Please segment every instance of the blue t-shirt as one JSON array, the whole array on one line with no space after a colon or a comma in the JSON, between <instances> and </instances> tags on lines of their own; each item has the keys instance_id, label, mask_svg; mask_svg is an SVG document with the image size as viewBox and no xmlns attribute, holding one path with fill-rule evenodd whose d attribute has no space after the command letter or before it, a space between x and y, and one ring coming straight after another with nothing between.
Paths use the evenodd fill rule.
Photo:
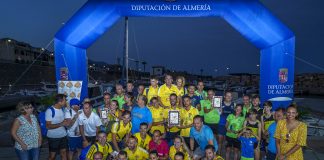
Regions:
<instances>
[{"instance_id":1,"label":"blue t-shirt","mask_svg":"<svg viewBox=\"0 0 324 160\"><path fill-rule=\"evenodd\" d=\"M132 126L132 131L131 129L132 134L134 134L140 131L140 123L146 122L147 124L151 124L152 122L152 115L150 111L146 106L142 108L138 106L136 106L132 109L131 113L132 119L131 118Z\"/></svg>"},{"instance_id":2,"label":"blue t-shirt","mask_svg":"<svg viewBox=\"0 0 324 160\"><path fill-rule=\"evenodd\" d=\"M276 129L277 124L278 123L274 122L268 127L269 137L268 151L270 151L272 153L276 154L276 141L274 137Z\"/></svg>"},{"instance_id":3,"label":"blue t-shirt","mask_svg":"<svg viewBox=\"0 0 324 160\"><path fill-rule=\"evenodd\" d=\"M195 95L194 94L191 98L187 93L185 96L189 96L191 101L191 105L196 108L197 105L200 104L200 100L202 100L199 96Z\"/></svg>"},{"instance_id":4,"label":"blue t-shirt","mask_svg":"<svg viewBox=\"0 0 324 160\"><path fill-rule=\"evenodd\" d=\"M258 142L256 141L258 140L254 137L249 137L251 138L241 137L243 136L239 137L239 139L241 143L241 156L245 157L246 158L254 158L254 143Z\"/></svg>"},{"instance_id":5,"label":"blue t-shirt","mask_svg":"<svg viewBox=\"0 0 324 160\"><path fill-rule=\"evenodd\" d=\"M206 146L208 145L208 141L211 140L212 140L215 148L215 152L217 151L218 147L217 141L216 140L211 129L208 126L204 125L203 125L199 133L194 127L191 127L190 132L190 137L195 139L199 146L202 151L204 151Z\"/></svg>"},{"instance_id":6,"label":"blue t-shirt","mask_svg":"<svg viewBox=\"0 0 324 160\"><path fill-rule=\"evenodd\" d=\"M226 123L227 116L233 113L234 113L234 106L235 104L233 102L228 106L224 104L224 101L222 104L222 114L221 112L220 118L219 125L224 125L225 127Z\"/></svg>"}]
</instances>

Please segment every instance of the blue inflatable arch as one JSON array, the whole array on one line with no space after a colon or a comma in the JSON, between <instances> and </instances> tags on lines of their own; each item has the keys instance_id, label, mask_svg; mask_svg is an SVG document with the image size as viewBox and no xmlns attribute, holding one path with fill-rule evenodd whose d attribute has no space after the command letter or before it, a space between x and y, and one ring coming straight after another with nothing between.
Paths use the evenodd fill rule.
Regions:
<instances>
[{"instance_id":1,"label":"blue inflatable arch","mask_svg":"<svg viewBox=\"0 0 324 160\"><path fill-rule=\"evenodd\" d=\"M87 61L86 50L118 20L123 16L134 17L208 17L214 16L221 17L258 48L260 49L260 96L262 102L269 100L273 102L275 108L280 105L286 106L291 102L293 97L294 69L295 37L292 31L283 24L267 9L257 0L239 0L235 1L229 0L218 1L212 0L178 0L174 1L152 0L89 0L55 35L55 54L56 76L58 82L60 79L60 69L67 67L69 74L69 80L79 80L83 81L81 99L87 98L87 86L88 82L87 71L88 66Z\"/></svg>"}]
</instances>

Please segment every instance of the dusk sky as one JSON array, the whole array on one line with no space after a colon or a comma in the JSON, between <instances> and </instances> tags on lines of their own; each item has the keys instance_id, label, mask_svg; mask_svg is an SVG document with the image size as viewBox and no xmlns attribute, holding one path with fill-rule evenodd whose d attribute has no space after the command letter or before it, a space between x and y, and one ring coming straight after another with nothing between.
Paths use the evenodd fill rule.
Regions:
<instances>
[{"instance_id":1,"label":"dusk sky","mask_svg":"<svg viewBox=\"0 0 324 160\"><path fill-rule=\"evenodd\" d=\"M258 72L257 64L259 64L259 50L250 43L226 22L222 19L213 17L207 18L135 18L129 17L129 58L144 60L148 62L147 70L153 65L163 65L170 69L179 70L184 70L196 73L200 73L200 69L204 69L204 74L213 75L227 74L226 67L229 67L231 73L243 72L254 73ZM21 0L2 0L0 7L0 17L1 21L0 30L0 38L7 37L26 42L36 47L45 47L53 38L55 34L70 17L87 1L85 0L77 0L73 1L61 0L50 1L38 0L27 1ZM317 72L324 73L324 9L324 0L262 0L261 2L268 8L285 24L296 34L296 56L298 57L295 62L296 73L313 72ZM122 57L123 52L124 20L120 19L118 22L89 48L87 53L89 58L96 61L103 61L109 63L117 63L117 57ZM134 62L130 62L131 67L135 66ZM218 72L214 71L216 68Z\"/></svg>"}]
</instances>

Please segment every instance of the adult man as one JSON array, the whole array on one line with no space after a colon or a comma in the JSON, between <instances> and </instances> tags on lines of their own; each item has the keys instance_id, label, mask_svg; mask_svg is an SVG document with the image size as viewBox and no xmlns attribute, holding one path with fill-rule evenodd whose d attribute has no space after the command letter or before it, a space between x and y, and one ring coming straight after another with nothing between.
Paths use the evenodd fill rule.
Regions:
<instances>
[{"instance_id":1,"label":"adult man","mask_svg":"<svg viewBox=\"0 0 324 160\"><path fill-rule=\"evenodd\" d=\"M263 109L260 108L260 99L258 95L256 95L252 97L252 108L256 110L257 112L257 121L258 119L261 123L261 117L263 114Z\"/></svg>"},{"instance_id":2,"label":"adult man","mask_svg":"<svg viewBox=\"0 0 324 160\"><path fill-rule=\"evenodd\" d=\"M199 80L197 84L197 91L195 91L195 94L201 98L199 99L203 99L202 100L207 98L207 92L203 90L204 88L204 82L201 80Z\"/></svg>"},{"instance_id":3,"label":"adult man","mask_svg":"<svg viewBox=\"0 0 324 160\"><path fill-rule=\"evenodd\" d=\"M128 81L126 87L126 93L132 93L132 94L135 98L137 95L137 93L135 89L134 88L134 83L132 81Z\"/></svg>"},{"instance_id":4,"label":"adult man","mask_svg":"<svg viewBox=\"0 0 324 160\"><path fill-rule=\"evenodd\" d=\"M132 126L131 121L130 123L131 117L131 112L127 110L125 110L122 114L122 120L113 124L111 131L112 132L108 134L108 138L107 141L111 143L115 151L116 150L118 153L121 149L119 148L123 147L122 140L124 139L126 142L127 140L131 134L130 134Z\"/></svg>"},{"instance_id":5,"label":"adult man","mask_svg":"<svg viewBox=\"0 0 324 160\"><path fill-rule=\"evenodd\" d=\"M149 128L151 128L152 122L152 115L150 111L147 107L147 99L145 96L141 95L138 99L138 105L134 107L131 113L132 119L132 134L139 132L140 124L144 122L149 124Z\"/></svg>"},{"instance_id":6,"label":"adult man","mask_svg":"<svg viewBox=\"0 0 324 160\"><path fill-rule=\"evenodd\" d=\"M137 89L137 93L136 97L137 99L140 95L144 95L144 90L145 88L143 84L140 84Z\"/></svg>"},{"instance_id":7,"label":"adult man","mask_svg":"<svg viewBox=\"0 0 324 160\"><path fill-rule=\"evenodd\" d=\"M147 97L148 101L149 103L151 99L153 97L158 97L158 89L159 91L158 83L158 79L155 77L151 77L150 82L150 86L147 88L145 88L143 95Z\"/></svg>"},{"instance_id":8,"label":"adult man","mask_svg":"<svg viewBox=\"0 0 324 160\"><path fill-rule=\"evenodd\" d=\"M117 84L115 85L116 93L114 96L113 100L117 100L118 101L119 109L122 110L122 106L123 106L125 102L124 95L124 90L122 85L121 84Z\"/></svg>"},{"instance_id":9,"label":"adult man","mask_svg":"<svg viewBox=\"0 0 324 160\"><path fill-rule=\"evenodd\" d=\"M275 122L270 125L268 129L269 139L269 143L267 149L268 150L267 155L267 160L275 160L276 158L277 151L276 146L276 141L274 137L276 131L277 123L278 121L283 119L284 118L284 114L285 110L284 108L277 108L274 114L274 116Z\"/></svg>"},{"instance_id":10,"label":"adult man","mask_svg":"<svg viewBox=\"0 0 324 160\"><path fill-rule=\"evenodd\" d=\"M247 117L247 113L248 113L251 108L252 110L252 105L250 100L250 96L246 95L244 95L243 98L243 112L242 112L244 117Z\"/></svg>"},{"instance_id":11,"label":"adult man","mask_svg":"<svg viewBox=\"0 0 324 160\"><path fill-rule=\"evenodd\" d=\"M215 94L216 93L212 90L208 90L207 95L208 93L208 96L206 100L202 100L200 101L201 107L204 112L204 119L205 125L206 125L211 128L213 132L215 137L216 137L217 133L218 124L220 119L220 115L219 114L218 109L214 108L212 105L213 97Z\"/></svg>"},{"instance_id":12,"label":"adult man","mask_svg":"<svg viewBox=\"0 0 324 160\"><path fill-rule=\"evenodd\" d=\"M79 157L81 152L82 146L82 138L80 134L79 126L77 121L79 114L78 112L80 108L80 101L77 99L71 99L70 102L70 108L66 109L65 110L65 119L69 124L67 128L68 142L69 153L68 154L68 159L71 160L73 159L73 156L75 152L77 153L77 157Z\"/></svg>"},{"instance_id":13,"label":"adult man","mask_svg":"<svg viewBox=\"0 0 324 160\"><path fill-rule=\"evenodd\" d=\"M199 114L199 113L197 109L191 106L190 96L184 96L183 99L184 104L184 108L181 111L180 115L182 123L180 124L179 128L181 129L180 134L180 136L184 137L186 144L189 144L190 140L190 130L192 126L193 122L194 115L195 116Z\"/></svg>"},{"instance_id":14,"label":"adult man","mask_svg":"<svg viewBox=\"0 0 324 160\"><path fill-rule=\"evenodd\" d=\"M57 94L55 98L55 104L51 107L53 108L48 108L45 113L46 127L48 130L47 134L49 146L49 158L50 160L54 160L56 156L56 153L60 152L61 158L62 160L66 160L66 150L68 146L67 145L67 136L66 138L67 133L65 127L69 125L67 120L65 120L64 115L63 108L66 104L66 96L63 94Z\"/></svg>"},{"instance_id":15,"label":"adult man","mask_svg":"<svg viewBox=\"0 0 324 160\"><path fill-rule=\"evenodd\" d=\"M129 160L141 160L148 159L148 152L144 149L138 146L137 147L138 142L136 137L134 136L130 136L129 141L128 139L127 146L128 146L125 150L127 153Z\"/></svg>"},{"instance_id":16,"label":"adult man","mask_svg":"<svg viewBox=\"0 0 324 160\"><path fill-rule=\"evenodd\" d=\"M193 152L193 155L194 159L199 159L203 157L204 157L205 153L204 152L206 146L209 145L213 145L215 149L216 152L218 148L217 142L215 138L211 129L207 126L203 124L203 117L196 115L194 118L194 124L190 131L190 148ZM199 145L199 147L195 149L194 150L194 145L195 139Z\"/></svg>"},{"instance_id":17,"label":"adult man","mask_svg":"<svg viewBox=\"0 0 324 160\"><path fill-rule=\"evenodd\" d=\"M169 112L172 111L176 111L180 114L181 112L182 109L178 106L177 105L177 95L173 93L173 94L170 95L170 102L171 106L164 109L164 111L165 121L168 122L169 116ZM172 144L171 142L174 138L180 134L180 128L179 130L178 126L175 126L168 124L167 127L166 139L170 145ZM181 120L181 117L180 118Z\"/></svg>"},{"instance_id":18,"label":"adult man","mask_svg":"<svg viewBox=\"0 0 324 160\"><path fill-rule=\"evenodd\" d=\"M87 160L93 160L94 154L99 151L100 152L103 154L103 159L106 160L109 155L110 154L114 151L113 150L109 143L107 143L107 136L105 132L99 132L97 135L98 142L95 142L97 143L91 145L90 149L88 151L86 156L87 158Z\"/></svg>"},{"instance_id":19,"label":"adult man","mask_svg":"<svg viewBox=\"0 0 324 160\"><path fill-rule=\"evenodd\" d=\"M84 147L89 145L95 143L96 137L96 135L99 131L102 124L102 123L99 117L96 113L92 112L92 106L89 102L85 102L83 106L83 111L79 116L78 121L80 129L80 131L83 141L83 145Z\"/></svg>"},{"instance_id":20,"label":"adult man","mask_svg":"<svg viewBox=\"0 0 324 160\"><path fill-rule=\"evenodd\" d=\"M140 126L140 132L134 134L136 135L133 135L137 138L139 145L138 143L139 147L140 147L144 149L149 150L149 142L150 142L152 138L147 134L148 130L148 124L146 123L141 123Z\"/></svg>"},{"instance_id":21,"label":"adult man","mask_svg":"<svg viewBox=\"0 0 324 160\"><path fill-rule=\"evenodd\" d=\"M155 130L153 133L153 139L150 141L149 146L149 150L151 151L156 150L158 154L159 160L167 160L169 156L169 147L166 141L161 138L161 134L162 135L160 131L159 130Z\"/></svg>"},{"instance_id":22,"label":"adult man","mask_svg":"<svg viewBox=\"0 0 324 160\"><path fill-rule=\"evenodd\" d=\"M200 101L201 100L202 100L199 96L195 95L195 86L192 84L191 83L188 87L188 94L185 95L188 96L189 96L191 101L191 105L196 108L197 108L199 112L203 114L203 110L201 110Z\"/></svg>"},{"instance_id":23,"label":"adult man","mask_svg":"<svg viewBox=\"0 0 324 160\"><path fill-rule=\"evenodd\" d=\"M166 75L165 78L165 84L164 84L159 88L158 93L159 101L163 107L170 106L170 100L169 98L172 93L175 93L175 95L178 91L177 87L173 84L172 85L173 79L171 75Z\"/></svg>"},{"instance_id":24,"label":"adult man","mask_svg":"<svg viewBox=\"0 0 324 160\"><path fill-rule=\"evenodd\" d=\"M97 108L97 113L100 118L103 125L102 125L100 130L103 131L107 131L106 125L107 127L109 122L108 115L110 109L111 95L111 94L107 92L106 93L105 92L103 96L104 102L105 103Z\"/></svg>"},{"instance_id":25,"label":"adult man","mask_svg":"<svg viewBox=\"0 0 324 160\"><path fill-rule=\"evenodd\" d=\"M185 158L183 157L185 157L184 153L180 152L177 152L174 157L174 160L184 160Z\"/></svg>"},{"instance_id":26,"label":"adult man","mask_svg":"<svg viewBox=\"0 0 324 160\"><path fill-rule=\"evenodd\" d=\"M215 148L213 145L207 145L205 148L205 154L206 160L225 160L221 157L216 155Z\"/></svg>"},{"instance_id":27,"label":"adult man","mask_svg":"<svg viewBox=\"0 0 324 160\"><path fill-rule=\"evenodd\" d=\"M151 107L149 107L150 110L152 114L153 121L152 126L150 132L152 135L154 130L160 130L163 135L165 132L164 113L164 109L163 107L159 105L157 97L153 97L151 100Z\"/></svg>"}]
</instances>

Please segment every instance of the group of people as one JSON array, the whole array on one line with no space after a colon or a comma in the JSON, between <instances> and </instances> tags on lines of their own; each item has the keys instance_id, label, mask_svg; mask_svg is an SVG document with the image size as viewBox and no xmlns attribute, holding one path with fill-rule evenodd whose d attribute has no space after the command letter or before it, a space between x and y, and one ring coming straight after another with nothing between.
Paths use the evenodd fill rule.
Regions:
<instances>
[{"instance_id":1,"label":"group of people","mask_svg":"<svg viewBox=\"0 0 324 160\"><path fill-rule=\"evenodd\" d=\"M298 113L296 105L290 105L287 109L279 108L273 111L271 101L264 102L261 109L259 97L244 95L242 104L234 104L231 92L225 92L221 107L217 108L213 107L213 98L216 93L212 90L205 91L203 81L198 81L197 85L185 85L184 77L177 77L174 85L172 76L165 75L165 84L158 86L158 79L153 76L150 80L150 86L146 88L141 84L136 91L133 82L128 82L125 88L117 83L115 87L115 94L103 93L104 104L96 108L92 107L90 100L86 98L81 102L76 99L71 99L67 105L65 94L56 95L54 104L45 111L47 132L46 136L49 146L49 160L55 159L56 154L60 154L62 160L81 159L93 160L110 159L124 160L161 159L181 160L198 159L216 160L229 159L261 159L264 155L268 160L280 159L290 159L294 160L303 159L301 147L306 145L307 127L304 123L297 120ZM17 108L21 114L13 123L11 133L16 142L15 149L19 159L39 159L39 148L42 143L41 131L36 118L33 114L33 106L29 103L18 103Z\"/></svg>"}]
</instances>

